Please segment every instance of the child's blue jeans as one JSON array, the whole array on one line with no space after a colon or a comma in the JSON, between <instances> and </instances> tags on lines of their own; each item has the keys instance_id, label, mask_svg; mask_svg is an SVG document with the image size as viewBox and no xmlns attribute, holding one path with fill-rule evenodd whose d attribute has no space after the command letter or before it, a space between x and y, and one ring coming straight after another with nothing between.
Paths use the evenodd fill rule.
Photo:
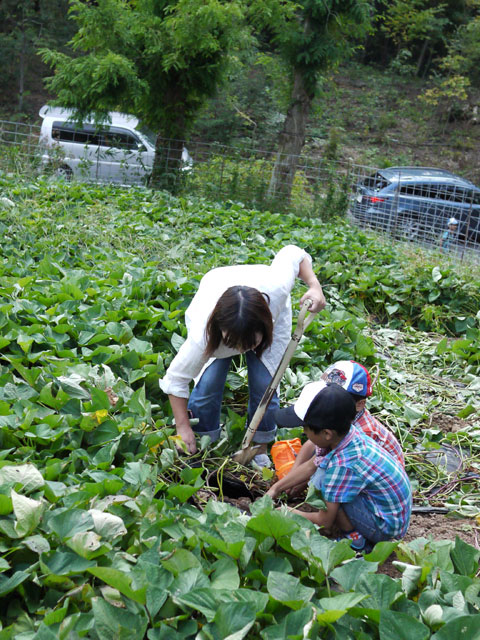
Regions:
<instances>
[{"instance_id":1,"label":"child's blue jeans","mask_svg":"<svg viewBox=\"0 0 480 640\"><path fill-rule=\"evenodd\" d=\"M205 370L190 396L187 408L192 412L194 418L198 418L199 422L193 429L198 435L209 435L213 443L220 437L220 415L224 389L232 358L215 359ZM248 412L248 421L249 423L272 377L265 366L253 351L247 351L245 355L247 364L249 393ZM265 443L273 440L276 432L276 424L274 418L274 411L279 408L279 401L276 393L275 393L253 438L255 443Z\"/></svg>"},{"instance_id":2,"label":"child's blue jeans","mask_svg":"<svg viewBox=\"0 0 480 640\"><path fill-rule=\"evenodd\" d=\"M360 493L351 503L341 503L340 507L344 510L352 525L353 529L362 534L370 542L375 543L392 539L392 536L380 531L378 519L368 507L368 498ZM313 475L310 482L318 489L321 490L325 469L318 467L316 471Z\"/></svg>"},{"instance_id":3,"label":"child's blue jeans","mask_svg":"<svg viewBox=\"0 0 480 640\"><path fill-rule=\"evenodd\" d=\"M368 502L366 496L359 494L352 503L342 503L341 507L348 517L352 525L353 529L359 532L368 540L373 543L389 540L393 537L385 533L380 530L377 518L367 506Z\"/></svg>"}]
</instances>

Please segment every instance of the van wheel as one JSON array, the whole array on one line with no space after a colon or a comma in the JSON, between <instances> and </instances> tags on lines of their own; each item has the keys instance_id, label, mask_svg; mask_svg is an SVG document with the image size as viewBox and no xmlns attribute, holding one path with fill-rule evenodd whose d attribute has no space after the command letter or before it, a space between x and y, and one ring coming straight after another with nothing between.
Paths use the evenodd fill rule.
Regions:
<instances>
[{"instance_id":1,"label":"van wheel","mask_svg":"<svg viewBox=\"0 0 480 640\"><path fill-rule=\"evenodd\" d=\"M72 179L73 175L73 173L70 167L66 165L60 165L62 166L56 168L55 173L56 176L63 179L68 181Z\"/></svg>"}]
</instances>

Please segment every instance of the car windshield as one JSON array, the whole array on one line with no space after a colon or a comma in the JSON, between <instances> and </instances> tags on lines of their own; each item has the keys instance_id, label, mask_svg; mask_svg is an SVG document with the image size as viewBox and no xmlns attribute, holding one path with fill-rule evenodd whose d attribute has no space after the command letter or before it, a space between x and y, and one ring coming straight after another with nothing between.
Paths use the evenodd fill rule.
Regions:
<instances>
[{"instance_id":1,"label":"car windshield","mask_svg":"<svg viewBox=\"0 0 480 640\"><path fill-rule=\"evenodd\" d=\"M378 172L370 176L367 176L363 181L363 186L374 190L378 191L386 187L389 183L387 179Z\"/></svg>"},{"instance_id":2,"label":"car windshield","mask_svg":"<svg viewBox=\"0 0 480 640\"><path fill-rule=\"evenodd\" d=\"M146 126L140 123L136 128L150 143L153 147L155 147L156 141L156 135Z\"/></svg>"}]
</instances>

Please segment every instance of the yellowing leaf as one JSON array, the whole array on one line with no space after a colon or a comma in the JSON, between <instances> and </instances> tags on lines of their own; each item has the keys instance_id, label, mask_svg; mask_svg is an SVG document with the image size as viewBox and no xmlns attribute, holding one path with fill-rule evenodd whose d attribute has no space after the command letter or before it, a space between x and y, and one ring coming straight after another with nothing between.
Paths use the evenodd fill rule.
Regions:
<instances>
[{"instance_id":1,"label":"yellowing leaf","mask_svg":"<svg viewBox=\"0 0 480 640\"><path fill-rule=\"evenodd\" d=\"M98 424L99 424L105 420L105 419L108 415L108 411L105 409L100 409L102 410L97 410L94 414Z\"/></svg>"}]
</instances>

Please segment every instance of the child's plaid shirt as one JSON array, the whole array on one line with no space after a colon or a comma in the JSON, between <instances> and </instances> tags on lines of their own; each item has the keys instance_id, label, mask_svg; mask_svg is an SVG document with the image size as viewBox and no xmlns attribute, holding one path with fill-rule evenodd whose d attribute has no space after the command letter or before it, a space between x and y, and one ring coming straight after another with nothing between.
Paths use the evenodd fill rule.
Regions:
<instances>
[{"instance_id":1,"label":"child's plaid shirt","mask_svg":"<svg viewBox=\"0 0 480 640\"><path fill-rule=\"evenodd\" d=\"M315 460L319 468L326 470L320 487L316 487L321 490L325 501L335 503L350 503L360 494L367 497L369 506L378 520L379 529L391 537L402 537L406 532L410 519L412 500L410 483L404 469L396 460L371 438L352 425L349 432L333 451L320 450L325 455Z\"/></svg>"},{"instance_id":2,"label":"child's plaid shirt","mask_svg":"<svg viewBox=\"0 0 480 640\"><path fill-rule=\"evenodd\" d=\"M394 435L377 419L367 410L365 409L356 416L353 424L362 430L366 435L370 437L388 452L404 467L405 466L404 455L400 444Z\"/></svg>"}]
</instances>

